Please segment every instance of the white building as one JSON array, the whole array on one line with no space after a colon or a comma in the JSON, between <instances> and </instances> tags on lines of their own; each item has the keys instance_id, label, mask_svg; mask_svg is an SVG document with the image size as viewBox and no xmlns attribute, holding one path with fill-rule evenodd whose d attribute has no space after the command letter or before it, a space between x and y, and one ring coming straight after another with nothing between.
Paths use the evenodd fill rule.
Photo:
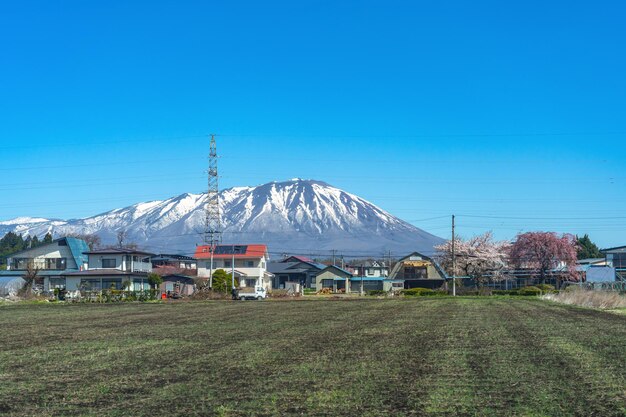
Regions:
<instances>
[{"instance_id":1,"label":"white building","mask_svg":"<svg viewBox=\"0 0 626 417\"><path fill-rule=\"evenodd\" d=\"M87 269L88 258L85 254L89 249L87 243L80 239L69 237L64 237L47 244L15 253L7 258L7 271L0 271L0 277L24 277L29 267L33 272L37 270L37 276L34 285L46 291L51 291L56 288L65 288L66 284L64 274L78 272Z\"/></svg>"},{"instance_id":2,"label":"white building","mask_svg":"<svg viewBox=\"0 0 626 417\"><path fill-rule=\"evenodd\" d=\"M84 252L88 257L88 268L82 271L62 274L65 279L65 287L68 291L83 290L90 290L123 289L123 283L130 283L130 291L141 291L150 289L147 276L152 270L151 258L153 254L132 249L119 248L88 251Z\"/></svg>"},{"instance_id":3,"label":"white building","mask_svg":"<svg viewBox=\"0 0 626 417\"><path fill-rule=\"evenodd\" d=\"M269 256L266 245L257 245L216 245L212 250L211 246L198 246L196 250L195 257L198 262L198 277L205 278L209 278L216 270L221 269L230 274L234 269L235 277L238 279L240 287L262 287L269 291L272 289L272 281L273 275L267 271L267 264L269 260Z\"/></svg>"}]
</instances>

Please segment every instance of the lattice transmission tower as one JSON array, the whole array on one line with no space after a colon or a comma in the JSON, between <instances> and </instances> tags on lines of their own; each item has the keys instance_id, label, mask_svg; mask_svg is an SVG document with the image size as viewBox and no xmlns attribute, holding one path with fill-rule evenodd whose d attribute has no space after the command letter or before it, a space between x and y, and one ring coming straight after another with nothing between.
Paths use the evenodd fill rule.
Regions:
<instances>
[{"instance_id":1,"label":"lattice transmission tower","mask_svg":"<svg viewBox=\"0 0 626 417\"><path fill-rule=\"evenodd\" d=\"M206 206L206 213L204 239L205 243L212 247L221 243L222 235L220 209L219 202L218 163L218 159L215 135L211 133L210 138L210 150L208 162L208 188Z\"/></svg>"}]
</instances>

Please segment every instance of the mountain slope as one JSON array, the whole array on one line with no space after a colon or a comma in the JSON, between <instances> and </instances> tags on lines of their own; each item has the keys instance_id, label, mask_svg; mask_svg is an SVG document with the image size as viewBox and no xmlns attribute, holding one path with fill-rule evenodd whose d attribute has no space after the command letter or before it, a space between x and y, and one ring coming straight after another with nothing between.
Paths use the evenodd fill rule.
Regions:
<instances>
[{"instance_id":1,"label":"mountain slope","mask_svg":"<svg viewBox=\"0 0 626 417\"><path fill-rule=\"evenodd\" d=\"M443 240L397 218L359 197L319 181L294 179L290 181L269 183L256 187L237 187L225 190L220 195L225 243L267 243L275 256L279 253L326 254L333 249L348 256L380 256L382 252L390 250L398 256L415 250L430 253L433 246ZM40 236L50 231L57 237L67 233L98 234L106 244L115 242L118 230L126 230L128 240L155 252L192 253L195 245L202 242L201 232L204 228L204 206L207 195L186 193L170 199L137 204L87 218L66 221L37 218L20 218L0 223L0 236L9 231Z\"/></svg>"}]
</instances>

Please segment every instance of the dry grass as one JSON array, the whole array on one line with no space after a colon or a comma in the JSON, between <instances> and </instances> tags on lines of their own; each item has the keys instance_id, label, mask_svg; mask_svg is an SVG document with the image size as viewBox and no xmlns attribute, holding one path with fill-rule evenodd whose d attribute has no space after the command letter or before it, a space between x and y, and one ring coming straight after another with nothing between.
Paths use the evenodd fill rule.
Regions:
<instances>
[{"instance_id":1,"label":"dry grass","mask_svg":"<svg viewBox=\"0 0 626 417\"><path fill-rule=\"evenodd\" d=\"M548 294L542 297L544 299L564 304L603 309L611 309L626 308L626 296L620 294L616 292L600 291L577 289L573 288L572 290L562 292L558 294Z\"/></svg>"}]
</instances>

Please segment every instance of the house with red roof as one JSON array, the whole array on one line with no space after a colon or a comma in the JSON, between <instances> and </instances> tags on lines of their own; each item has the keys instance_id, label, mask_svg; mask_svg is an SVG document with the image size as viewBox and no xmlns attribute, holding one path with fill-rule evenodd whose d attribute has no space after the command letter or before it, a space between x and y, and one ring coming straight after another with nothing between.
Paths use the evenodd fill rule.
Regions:
<instances>
[{"instance_id":1,"label":"house with red roof","mask_svg":"<svg viewBox=\"0 0 626 417\"><path fill-rule=\"evenodd\" d=\"M205 278L209 278L217 269L222 269L230 274L234 272L235 277L238 281L241 288L246 287L254 288L258 287L262 287L269 291L272 289L272 281L273 275L267 271L267 264L269 260L269 253L266 245L261 244L239 245L225 245L223 244L212 247L209 245L199 246L196 248L195 257L198 262L198 277Z\"/></svg>"}]
</instances>

